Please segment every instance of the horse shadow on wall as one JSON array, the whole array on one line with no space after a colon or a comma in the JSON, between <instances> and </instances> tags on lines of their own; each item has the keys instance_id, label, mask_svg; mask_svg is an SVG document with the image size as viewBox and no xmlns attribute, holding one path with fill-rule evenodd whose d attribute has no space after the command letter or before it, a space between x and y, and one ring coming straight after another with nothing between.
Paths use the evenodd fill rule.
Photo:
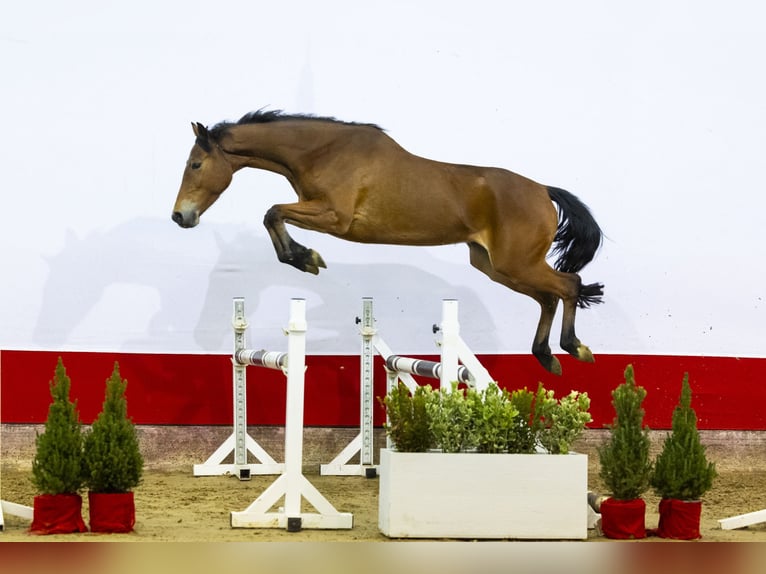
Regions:
<instances>
[{"instance_id":1,"label":"horse shadow on wall","mask_svg":"<svg viewBox=\"0 0 766 574\"><path fill-rule=\"evenodd\" d=\"M62 251L43 257L48 267L48 276L43 288L43 296L33 332L33 340L42 346L55 348L68 344L81 345L81 330L89 323L88 315L97 308L104 338L129 317L131 307L134 314L152 313L143 336L131 333L139 342L160 343L162 336L189 329L189 300L196 291L204 294L204 286L196 288L188 276L199 276L200 268L193 268L187 277L179 270L178 253L166 247L177 241L156 218L140 218L125 222L106 231L93 231L81 238L68 230ZM151 291L156 304L149 310L137 309L136 299L130 296L137 288L145 292ZM190 250L204 254L204 245L200 237L189 237ZM128 287L127 292L112 298L108 296L109 289L120 286ZM85 333L88 340L97 339L100 333Z\"/></svg>"},{"instance_id":2,"label":"horse shadow on wall","mask_svg":"<svg viewBox=\"0 0 766 574\"><path fill-rule=\"evenodd\" d=\"M386 263L339 263L331 259L333 243L338 247L336 239L326 237L320 250L328 255L328 269L324 269L315 277L278 262L268 239L244 230L227 242L217 233L219 257L211 273L208 290L195 334L196 342L204 349L219 348L231 337L231 298L240 295L246 297L246 312L255 318L250 320L251 334L262 328L259 337L275 332L273 324L262 327L255 312L258 307L282 306L277 312L281 327L287 319L287 297L294 296L306 297L312 351L327 353L337 352L339 348L358 348L359 336L354 323L362 308L362 297L373 297L375 314L379 326L385 325L392 341L403 336L430 342L433 338L431 325L440 321L441 299L457 298L465 312L460 313L461 328L464 334L471 334L471 340L491 345L497 339L491 314L472 290L454 285L443 277L411 265ZM428 266L446 272L465 265L435 262Z\"/></svg>"},{"instance_id":3,"label":"horse shadow on wall","mask_svg":"<svg viewBox=\"0 0 766 574\"><path fill-rule=\"evenodd\" d=\"M383 336L392 344L403 335L422 341L432 341L431 324L439 322L441 299L459 299L461 330L469 345L495 348L497 336L492 316L473 290L451 284L444 276L470 269L466 263L448 263L434 259L428 264L438 275L411 265L395 263L340 263L332 260L332 248L343 249L337 239L325 237L328 266L317 278L278 262L268 238L254 233L251 226L238 228L210 223L196 231L180 230L164 219L138 218L103 232L93 232L80 239L70 233L61 252L46 258L49 271L33 335L36 344L52 347L83 343L72 339L76 331L82 331L82 320L100 304L109 288L119 285L152 290L155 304L144 333L119 333L119 320L134 304L127 291L123 299L110 297L108 305L99 308L99 323L116 334L121 349L150 348L158 352L190 349L191 338L203 352L218 352L230 348L231 334L232 297L245 296L251 338L265 336L282 345L283 336L274 324L262 324L258 316L259 308L280 319L279 327L286 325L289 296L306 297L311 352L338 353L340 349L358 348L359 336L353 320L361 314L361 297L374 297L377 322L397 331ZM88 341L100 341L101 333L85 333ZM114 345L106 336L106 345L112 349Z\"/></svg>"}]
</instances>

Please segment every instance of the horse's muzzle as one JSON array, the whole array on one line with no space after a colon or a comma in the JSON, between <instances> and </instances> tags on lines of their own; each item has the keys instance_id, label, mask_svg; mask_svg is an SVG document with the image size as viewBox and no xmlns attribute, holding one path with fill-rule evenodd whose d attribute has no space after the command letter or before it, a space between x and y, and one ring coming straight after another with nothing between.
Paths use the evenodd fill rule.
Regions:
<instances>
[{"instance_id":1,"label":"horse's muzzle","mask_svg":"<svg viewBox=\"0 0 766 574\"><path fill-rule=\"evenodd\" d=\"M179 211L174 211L172 215L172 220L182 228L189 228L194 227L197 223L197 219L193 214L189 219L185 218L183 213Z\"/></svg>"}]
</instances>

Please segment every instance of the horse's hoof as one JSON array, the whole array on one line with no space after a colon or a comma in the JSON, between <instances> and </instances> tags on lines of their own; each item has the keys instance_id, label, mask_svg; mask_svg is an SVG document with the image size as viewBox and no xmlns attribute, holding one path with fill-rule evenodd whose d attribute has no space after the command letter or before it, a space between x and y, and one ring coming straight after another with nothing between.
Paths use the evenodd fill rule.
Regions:
<instances>
[{"instance_id":1,"label":"horse's hoof","mask_svg":"<svg viewBox=\"0 0 766 574\"><path fill-rule=\"evenodd\" d=\"M550 365L548 371L555 375L560 376L562 375L562 368L559 360L554 356L551 357Z\"/></svg>"},{"instance_id":2,"label":"horse's hoof","mask_svg":"<svg viewBox=\"0 0 766 574\"><path fill-rule=\"evenodd\" d=\"M577 349L577 356L576 354L577 359L583 362L594 363L595 360L591 351L588 347L584 345L580 345Z\"/></svg>"},{"instance_id":3,"label":"horse's hoof","mask_svg":"<svg viewBox=\"0 0 766 574\"><path fill-rule=\"evenodd\" d=\"M559 361L554 355L549 355L545 357L537 357L539 362L546 370L555 375L560 376L562 375L562 369L561 365Z\"/></svg>"},{"instance_id":4,"label":"horse's hoof","mask_svg":"<svg viewBox=\"0 0 766 574\"><path fill-rule=\"evenodd\" d=\"M551 353L550 348L547 347L538 349L533 347L532 352L533 356L537 359L541 366L549 372L559 376L562 374L562 369L559 360Z\"/></svg>"},{"instance_id":5,"label":"horse's hoof","mask_svg":"<svg viewBox=\"0 0 766 574\"><path fill-rule=\"evenodd\" d=\"M325 268L327 267L321 256L315 251L311 249L302 249L298 254L283 260L282 261L302 271L317 275L320 268Z\"/></svg>"},{"instance_id":6,"label":"horse's hoof","mask_svg":"<svg viewBox=\"0 0 766 574\"><path fill-rule=\"evenodd\" d=\"M312 263L317 269L316 273L318 273L318 268L327 268L327 267L321 255L312 249L313 250L309 250Z\"/></svg>"},{"instance_id":7,"label":"horse's hoof","mask_svg":"<svg viewBox=\"0 0 766 574\"><path fill-rule=\"evenodd\" d=\"M320 255L316 251L312 250L308 250L306 254L307 256L305 260L303 261L302 270L316 275L318 274L320 268L327 268L326 264Z\"/></svg>"}]
</instances>

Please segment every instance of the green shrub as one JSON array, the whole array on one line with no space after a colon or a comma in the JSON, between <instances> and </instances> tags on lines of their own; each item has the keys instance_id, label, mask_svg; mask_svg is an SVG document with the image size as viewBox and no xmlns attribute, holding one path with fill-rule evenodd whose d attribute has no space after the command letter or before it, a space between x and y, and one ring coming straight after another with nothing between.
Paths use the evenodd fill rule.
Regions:
<instances>
[{"instance_id":1,"label":"green shrub","mask_svg":"<svg viewBox=\"0 0 766 574\"><path fill-rule=\"evenodd\" d=\"M613 423L610 428L611 432L610 440L598 449L601 469L600 474L613 498L620 500L633 500L641 497L648 487L652 467L649 458L650 441L647 428L643 426L644 410L641 405L646 395L646 389L636 385L632 365L628 365L625 371L625 382L612 391L612 402L616 415Z\"/></svg>"},{"instance_id":2,"label":"green shrub","mask_svg":"<svg viewBox=\"0 0 766 574\"><path fill-rule=\"evenodd\" d=\"M590 402L586 393L573 392L559 401L540 384L536 394L524 389L510 393L493 383L480 393L471 388L463 389L453 382L449 393L445 389L432 390L430 386L418 387L413 396L401 381L381 402L386 406L388 418L386 430L396 450L403 452L424 452L432 447L445 452L464 452L473 450L484 453L535 453L538 446L553 454L567 454L571 444L580 434L591 419L588 410Z\"/></svg>"},{"instance_id":3,"label":"green shrub","mask_svg":"<svg viewBox=\"0 0 766 574\"><path fill-rule=\"evenodd\" d=\"M475 430L477 451L484 453L499 453L508 452L520 426L519 412L511 400L511 395L507 390L499 388L495 383L487 387L481 394L471 391L472 407L474 419L473 423ZM526 429L529 425L523 425Z\"/></svg>"},{"instance_id":4,"label":"green shrub","mask_svg":"<svg viewBox=\"0 0 766 574\"><path fill-rule=\"evenodd\" d=\"M590 400L587 394L574 391L558 400L554 398L553 391L546 391L540 385L535 404L536 418L539 422L538 437L541 446L548 452L552 454L568 454L570 446L580 435L592 418L589 412Z\"/></svg>"},{"instance_id":5,"label":"green shrub","mask_svg":"<svg viewBox=\"0 0 766 574\"><path fill-rule=\"evenodd\" d=\"M514 390L510 394L510 401L517 413L509 438L508 447L508 452L515 453L523 453L530 454L535 452L537 437L536 429L539 429L540 425L534 420L534 404L536 395L526 388Z\"/></svg>"},{"instance_id":6,"label":"green shrub","mask_svg":"<svg viewBox=\"0 0 766 574\"><path fill-rule=\"evenodd\" d=\"M655 493L663 498L671 498L683 500L697 500L712 487L713 480L717 475L714 463L707 461L705 447L701 444L697 427L697 419L695 411L691 406L692 393L687 372L683 379L679 403L674 409L672 421L672 430L665 440L661 451L655 461L650 483Z\"/></svg>"},{"instance_id":7,"label":"green shrub","mask_svg":"<svg viewBox=\"0 0 766 574\"><path fill-rule=\"evenodd\" d=\"M32 465L32 482L41 494L75 494L83 487L82 430L76 403L69 400L71 382L60 356L55 369L54 378L49 384L52 402L49 408L44 432L35 436L36 451Z\"/></svg>"},{"instance_id":8,"label":"green shrub","mask_svg":"<svg viewBox=\"0 0 766 574\"><path fill-rule=\"evenodd\" d=\"M125 395L127 381L121 378L118 363L115 362L113 373L106 381L105 399L102 410L94 422L90 431L85 434L84 443L84 460L85 482L91 491L102 493L122 493L130 491L140 483L143 466L143 459L139 449L138 441L134 425L127 415L127 401Z\"/></svg>"},{"instance_id":9,"label":"green shrub","mask_svg":"<svg viewBox=\"0 0 766 574\"><path fill-rule=\"evenodd\" d=\"M450 391L443 389L434 390L430 395L427 404L427 411L429 429L435 447L446 453L464 452L477 446L477 437L475 421L476 416L480 416L476 409L478 403L476 391L469 389L465 391L458 387L458 383L453 382Z\"/></svg>"},{"instance_id":10,"label":"green shrub","mask_svg":"<svg viewBox=\"0 0 766 574\"><path fill-rule=\"evenodd\" d=\"M418 387L413 396L405 384L399 381L381 401L386 408L387 414L387 420L385 427L387 433L397 451L402 452L425 452L430 449L433 441L430 429L426 406L432 393L431 387L427 385Z\"/></svg>"}]
</instances>

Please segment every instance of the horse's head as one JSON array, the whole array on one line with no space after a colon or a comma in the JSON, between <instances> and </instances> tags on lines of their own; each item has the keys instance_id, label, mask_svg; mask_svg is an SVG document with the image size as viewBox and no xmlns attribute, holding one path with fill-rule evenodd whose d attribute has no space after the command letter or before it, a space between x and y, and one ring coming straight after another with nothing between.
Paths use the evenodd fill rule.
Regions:
<instances>
[{"instance_id":1,"label":"horse's head","mask_svg":"<svg viewBox=\"0 0 766 574\"><path fill-rule=\"evenodd\" d=\"M183 175L181 186L177 196L172 216L173 221L182 227L187 228L197 226L200 217L216 200L232 181L233 169L213 136L206 127L199 123L192 123L193 130L196 137L196 141L189 155Z\"/></svg>"}]
</instances>

